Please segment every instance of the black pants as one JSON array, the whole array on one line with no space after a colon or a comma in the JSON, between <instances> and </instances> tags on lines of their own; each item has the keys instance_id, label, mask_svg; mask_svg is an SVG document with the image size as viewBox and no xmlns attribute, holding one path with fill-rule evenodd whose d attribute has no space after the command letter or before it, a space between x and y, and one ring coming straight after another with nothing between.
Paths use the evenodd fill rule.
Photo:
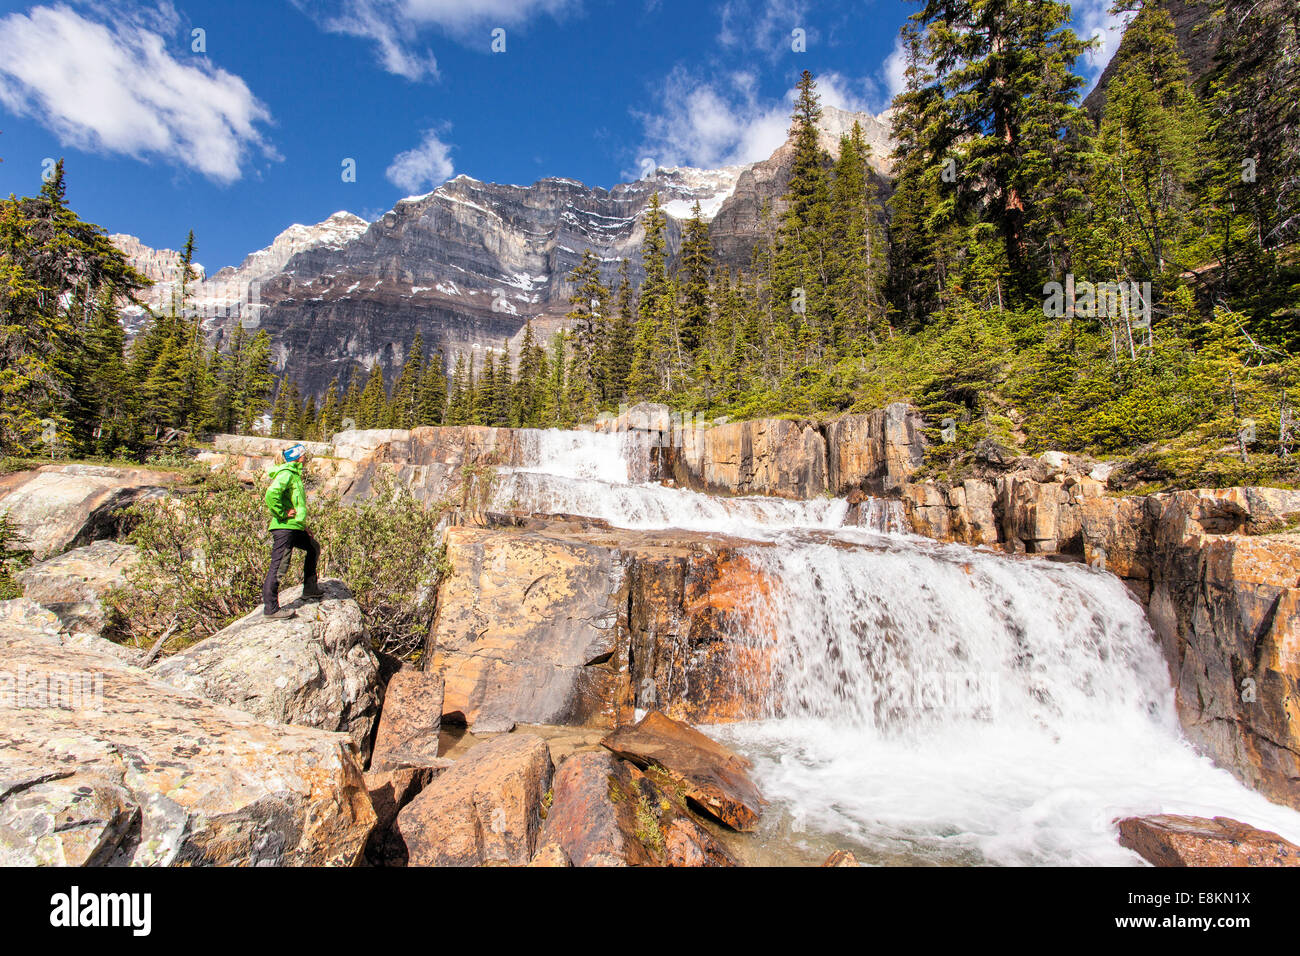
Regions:
<instances>
[{"instance_id":1,"label":"black pants","mask_svg":"<svg viewBox=\"0 0 1300 956\"><path fill-rule=\"evenodd\" d=\"M269 568L265 579L262 594L266 614L273 614L279 609L278 594L278 584L282 562L286 565L291 556L291 550L295 548L305 552L304 573L304 586L310 589L317 585L317 563L320 549L318 544L308 531L300 530L278 529L271 531L273 543Z\"/></svg>"}]
</instances>

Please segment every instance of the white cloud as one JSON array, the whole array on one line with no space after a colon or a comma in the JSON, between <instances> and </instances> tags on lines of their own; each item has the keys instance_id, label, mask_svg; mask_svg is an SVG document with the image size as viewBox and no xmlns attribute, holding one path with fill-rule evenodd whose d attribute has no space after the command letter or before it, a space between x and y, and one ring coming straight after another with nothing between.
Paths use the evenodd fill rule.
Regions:
<instances>
[{"instance_id":1,"label":"white cloud","mask_svg":"<svg viewBox=\"0 0 1300 956\"><path fill-rule=\"evenodd\" d=\"M50 128L64 145L143 158L155 157L196 170L218 183L237 181L253 149L278 159L257 126L270 121L270 114L241 78L211 65L204 56L180 62L168 50L176 47L157 31L173 32L179 22L170 4L132 14L114 13L109 24L88 18L63 5L34 7L27 14L13 13L0 20L0 100L12 113L33 118Z\"/></svg>"},{"instance_id":2,"label":"white cloud","mask_svg":"<svg viewBox=\"0 0 1300 956\"><path fill-rule=\"evenodd\" d=\"M789 123L789 108L783 103L761 103L756 93L754 76L746 73L733 73L718 84L700 83L684 69L678 68L670 74L663 87L659 113L638 115L646 132L637 157L649 157L658 166L690 165L709 168L751 162L765 158L785 140Z\"/></svg>"},{"instance_id":3,"label":"white cloud","mask_svg":"<svg viewBox=\"0 0 1300 956\"><path fill-rule=\"evenodd\" d=\"M1118 47L1126 24L1132 17L1132 13L1118 14L1111 13L1112 0L1079 0L1074 7L1075 30L1084 40L1095 38L1100 40L1100 45L1086 55L1086 73L1089 80L1089 88L1095 82L1110 61Z\"/></svg>"},{"instance_id":4,"label":"white cloud","mask_svg":"<svg viewBox=\"0 0 1300 956\"><path fill-rule=\"evenodd\" d=\"M793 87L778 101L760 99L754 74L737 71L713 83L703 82L680 66L669 75L660 92L660 106L656 113L635 113L642 122L645 137L635 156L639 165L644 157L663 167L684 165L707 168L756 162L768 158L788 137L795 95ZM856 79L832 72L816 78L822 104L848 110L870 112L870 103L878 97L878 86L869 78ZM642 169L624 170L625 175L640 176Z\"/></svg>"},{"instance_id":5,"label":"white cloud","mask_svg":"<svg viewBox=\"0 0 1300 956\"><path fill-rule=\"evenodd\" d=\"M725 0L719 10L721 27L718 39L723 46L765 52L773 57L791 52L792 31L797 28L805 30L807 43L810 48L818 40L818 34L809 22L809 5L807 0Z\"/></svg>"},{"instance_id":6,"label":"white cloud","mask_svg":"<svg viewBox=\"0 0 1300 956\"><path fill-rule=\"evenodd\" d=\"M454 168L450 155L451 146L443 142L436 130L425 131L421 144L396 156L386 171L387 180L412 195L425 193L451 178Z\"/></svg>"},{"instance_id":7,"label":"white cloud","mask_svg":"<svg viewBox=\"0 0 1300 956\"><path fill-rule=\"evenodd\" d=\"M424 30L437 29L464 42L471 42L477 30L484 50L490 47L490 30L499 27L517 27L541 13L558 16L579 5L580 0L417 0L292 0L295 4L327 30L368 39L376 44L381 64L387 71L415 80L439 75L436 59L427 47L419 47L418 35Z\"/></svg>"},{"instance_id":8,"label":"white cloud","mask_svg":"<svg viewBox=\"0 0 1300 956\"><path fill-rule=\"evenodd\" d=\"M895 43L892 51L882 64L879 73L886 86L886 94L890 102L900 93L906 89L907 51L901 35L895 39Z\"/></svg>"}]
</instances>

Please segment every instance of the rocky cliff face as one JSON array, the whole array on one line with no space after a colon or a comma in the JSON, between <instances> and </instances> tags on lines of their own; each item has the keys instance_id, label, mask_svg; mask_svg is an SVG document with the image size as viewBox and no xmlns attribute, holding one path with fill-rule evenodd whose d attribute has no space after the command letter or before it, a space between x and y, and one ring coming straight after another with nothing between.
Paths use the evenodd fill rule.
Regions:
<instances>
[{"instance_id":1,"label":"rocky cliff face","mask_svg":"<svg viewBox=\"0 0 1300 956\"><path fill-rule=\"evenodd\" d=\"M1213 67L1220 31L1219 25L1210 19L1211 8L1200 0L1164 0L1163 5L1174 21L1175 34L1181 51L1188 64L1194 84L1200 85ZM1083 106L1095 116L1100 116L1105 106L1105 89L1114 75L1119 52L1124 50L1122 39L1118 53L1105 68L1094 88L1083 101Z\"/></svg>"}]
</instances>

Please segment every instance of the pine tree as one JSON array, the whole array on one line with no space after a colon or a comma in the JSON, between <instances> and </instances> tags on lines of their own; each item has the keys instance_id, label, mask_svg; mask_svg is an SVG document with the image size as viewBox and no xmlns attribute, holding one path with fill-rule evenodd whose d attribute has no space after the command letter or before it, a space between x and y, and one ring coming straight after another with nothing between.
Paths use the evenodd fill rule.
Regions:
<instances>
[{"instance_id":1,"label":"pine tree","mask_svg":"<svg viewBox=\"0 0 1300 956\"><path fill-rule=\"evenodd\" d=\"M417 330L408 350L406 360L393 389L391 422L390 427L408 429L415 425L419 416L420 389L424 356L424 345L421 333Z\"/></svg>"},{"instance_id":2,"label":"pine tree","mask_svg":"<svg viewBox=\"0 0 1300 956\"><path fill-rule=\"evenodd\" d=\"M831 297L833 312L830 345L834 355L855 351L866 337L875 340L876 332L885 322L884 288L886 276L881 214L868 166L869 147L865 143L860 123L855 121L850 134L842 138L833 181L830 254L832 265Z\"/></svg>"},{"instance_id":3,"label":"pine tree","mask_svg":"<svg viewBox=\"0 0 1300 956\"><path fill-rule=\"evenodd\" d=\"M1187 246L1198 226L1193 216L1201 160L1206 151L1204 114L1191 89L1188 70L1178 45L1171 16L1157 3L1146 3L1126 30L1123 47L1116 57L1116 71L1106 91L1106 106L1097 142L1099 154L1090 192L1102 214L1098 230L1104 250L1102 267L1109 266L1117 279L1152 280L1160 291L1167 273L1182 273L1199 264L1207 250L1196 251Z\"/></svg>"},{"instance_id":4,"label":"pine tree","mask_svg":"<svg viewBox=\"0 0 1300 956\"><path fill-rule=\"evenodd\" d=\"M1070 29L1070 7L1059 0L929 0L911 19L926 30L923 49L931 81L942 100L921 132L924 152L938 165L954 161L955 214L970 215L977 212L998 227L1012 273L1031 288L1038 284L1028 267L1050 268L1049 237L1066 210L1081 197L1071 179L1079 169L1080 137L1089 124L1077 101L1082 79L1072 70L1076 60L1089 46Z\"/></svg>"},{"instance_id":5,"label":"pine tree","mask_svg":"<svg viewBox=\"0 0 1300 956\"><path fill-rule=\"evenodd\" d=\"M822 112L813 75L805 69L799 81L791 131L795 143L789 184L784 199L786 204L772 253L773 298L777 304L777 317L790 330L806 323L819 334L827 333L833 323L833 305L830 294L833 278L830 268L832 234L830 229L831 197L828 169L830 158L819 144L819 124Z\"/></svg>"},{"instance_id":6,"label":"pine tree","mask_svg":"<svg viewBox=\"0 0 1300 956\"><path fill-rule=\"evenodd\" d=\"M341 420L338 391L338 382L336 378L329 385L322 403L318 418L318 429L320 441L330 441L339 428Z\"/></svg>"},{"instance_id":7,"label":"pine tree","mask_svg":"<svg viewBox=\"0 0 1300 956\"><path fill-rule=\"evenodd\" d=\"M708 226L702 219L701 208L697 199L693 207L691 219L686 223L681 252L681 266L679 277L682 293L682 314L680 328L681 347L693 358L701 347L711 320L712 305L711 301L712 255Z\"/></svg>"},{"instance_id":8,"label":"pine tree","mask_svg":"<svg viewBox=\"0 0 1300 956\"><path fill-rule=\"evenodd\" d=\"M671 298L673 294L667 268L667 252L665 232L666 219L661 209L659 194L655 191L652 195L643 221L645 236L642 247L642 261L645 277L641 285L627 388L630 398L638 401L658 398L668 387L668 339L672 327L665 327L665 319L672 320Z\"/></svg>"},{"instance_id":9,"label":"pine tree","mask_svg":"<svg viewBox=\"0 0 1300 956\"><path fill-rule=\"evenodd\" d=\"M365 387L362 391L357 410L357 427L363 429L383 428L389 402L382 367L377 361L372 367Z\"/></svg>"},{"instance_id":10,"label":"pine tree","mask_svg":"<svg viewBox=\"0 0 1300 956\"><path fill-rule=\"evenodd\" d=\"M599 264L589 248L569 277L573 290L569 300L571 307L566 317L571 326L571 368L570 373L571 401L576 414L583 419L593 414L602 396L609 391L599 356L608 338L608 317L609 293L600 278Z\"/></svg>"},{"instance_id":11,"label":"pine tree","mask_svg":"<svg viewBox=\"0 0 1300 956\"><path fill-rule=\"evenodd\" d=\"M434 426L443 424L447 399L447 381L442 350L438 350L425 364L421 379L419 391L419 404L415 424L419 426Z\"/></svg>"}]
</instances>

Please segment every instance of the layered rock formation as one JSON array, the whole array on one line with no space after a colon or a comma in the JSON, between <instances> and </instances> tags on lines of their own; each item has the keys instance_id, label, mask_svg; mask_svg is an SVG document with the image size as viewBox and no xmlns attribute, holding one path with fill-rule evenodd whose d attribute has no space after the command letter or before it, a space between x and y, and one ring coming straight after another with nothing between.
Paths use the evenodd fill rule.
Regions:
<instances>
[{"instance_id":1,"label":"layered rock formation","mask_svg":"<svg viewBox=\"0 0 1300 956\"><path fill-rule=\"evenodd\" d=\"M529 319L543 339L565 325L571 291L568 277L588 248L597 258L605 284L617 287L619 264L627 258L633 283L641 281L642 216L656 191L667 216L667 240L670 257L678 253L682 227L697 201L710 228L716 262L727 270L748 267L755 242L767 227L759 214L767 206L776 217L789 179L794 150L787 143L763 163L710 170L660 167L639 180L605 189L562 178L546 178L526 187L486 183L461 175L428 194L402 200L372 224L342 211L315 225L292 225L265 248L195 284L191 305L217 339L230 335L237 324L270 332L279 369L311 394L320 395L335 376L343 379L378 362L392 380L418 330L428 349L478 358L518 337ZM862 123L877 171L887 170L890 148L888 119L827 107L822 111L822 143L833 155L855 120ZM158 282L143 298L151 308L167 309L175 290L176 252L150 249L133 236L113 237L135 265ZM148 317L134 306L127 317L134 333Z\"/></svg>"},{"instance_id":2,"label":"layered rock formation","mask_svg":"<svg viewBox=\"0 0 1300 956\"><path fill-rule=\"evenodd\" d=\"M1097 498L1085 507L1082 533L1088 559L1128 580L1139 594L1148 594L1149 617L1171 667L1181 721L1189 737L1220 764L1276 801L1300 807L1300 536L1275 531L1300 517L1300 492L1261 488L1167 493L1138 499Z\"/></svg>"},{"instance_id":3,"label":"layered rock formation","mask_svg":"<svg viewBox=\"0 0 1300 956\"><path fill-rule=\"evenodd\" d=\"M761 633L761 623L744 626L754 591L766 587L761 576L727 538L671 532L616 532L589 525L583 530L540 521L536 527L450 528L445 539L451 572L440 589L438 610L426 647L427 665L445 680L444 713L472 724L488 716L523 723L614 725L630 718L635 709L659 706L687 720L723 720L739 718L746 708L745 681L761 670L764 649L732 635Z\"/></svg>"},{"instance_id":4,"label":"layered rock formation","mask_svg":"<svg viewBox=\"0 0 1300 956\"><path fill-rule=\"evenodd\" d=\"M824 438L811 423L779 419L761 419L719 425L715 427L681 429L668 454L670 474L679 486L711 494L771 495L801 499L811 498L824 492L828 486Z\"/></svg>"},{"instance_id":5,"label":"layered rock formation","mask_svg":"<svg viewBox=\"0 0 1300 956\"><path fill-rule=\"evenodd\" d=\"M894 403L886 407L866 414L844 416L828 423L824 428L827 456L827 487L833 494L840 495L861 491L874 495L897 495L908 480L924 463L923 417L906 403Z\"/></svg>"}]
</instances>

